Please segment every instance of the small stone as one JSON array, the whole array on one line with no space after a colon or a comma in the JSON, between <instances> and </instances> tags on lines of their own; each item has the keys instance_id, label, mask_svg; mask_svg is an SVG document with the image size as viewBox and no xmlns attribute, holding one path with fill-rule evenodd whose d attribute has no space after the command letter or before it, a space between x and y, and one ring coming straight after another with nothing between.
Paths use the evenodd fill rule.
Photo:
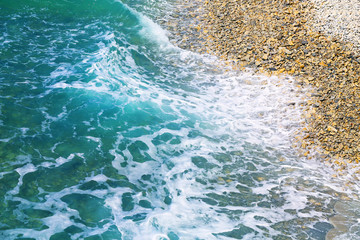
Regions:
<instances>
[{"instance_id":1,"label":"small stone","mask_svg":"<svg viewBox=\"0 0 360 240\"><path fill-rule=\"evenodd\" d=\"M234 65L240 69L250 67L259 72L278 75L289 74L294 76L300 89L307 91L304 87L312 87L316 92L309 92L308 99L299 105L308 108L306 114L307 118L304 124L307 130L303 130L304 142L299 144L305 148L319 146L328 161L344 168L347 161L360 163L360 111L360 50L360 43L355 47L356 42L344 42L342 38L330 36L332 32L342 28L349 28L345 25L340 25L336 28L327 28L325 33L320 31L314 20L314 14L319 9L326 10L316 5L318 1L288 1L287 5L279 1L245 1L213 0L201 5L202 10L191 15L198 17L191 28L184 21L184 26L177 37L185 36L181 31L189 32L199 36L199 43L195 44L188 40L184 41L186 46L195 50L197 46L201 52L213 53L221 57L225 60L239 60ZM333 160L335 156L346 161L340 161L336 164ZM354 16L347 16L350 22ZM172 24L178 29L180 24ZM347 3L343 1L337 7ZM325 11L331 11L336 8L330 8ZM330 1L324 1L327 5ZM291 103L288 107L294 107ZM338 22L344 24L343 20ZM188 12L183 10L178 12ZM343 14L339 12L339 17ZM354 31L359 29L354 27Z\"/></svg>"},{"instance_id":2,"label":"small stone","mask_svg":"<svg viewBox=\"0 0 360 240\"><path fill-rule=\"evenodd\" d=\"M337 129L331 126L329 126L328 125L327 130L333 132L337 132Z\"/></svg>"}]
</instances>

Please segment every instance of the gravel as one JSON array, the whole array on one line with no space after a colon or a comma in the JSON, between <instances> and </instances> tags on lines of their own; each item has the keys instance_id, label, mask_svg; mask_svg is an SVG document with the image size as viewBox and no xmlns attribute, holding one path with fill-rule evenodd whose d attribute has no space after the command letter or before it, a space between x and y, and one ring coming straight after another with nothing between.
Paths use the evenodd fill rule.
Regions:
<instances>
[{"instance_id":1,"label":"gravel","mask_svg":"<svg viewBox=\"0 0 360 240\"><path fill-rule=\"evenodd\" d=\"M321 156L339 171L350 170L355 174L360 174L360 55L359 46L360 2L351 0L343 2L331 0L225 0L192 0L199 5L191 6L189 13L189 25L177 24L175 32L181 33L177 39L179 46L204 53L209 53L220 57L240 70L250 68L261 73L275 75L293 75L302 86L311 86L314 92L309 92L309 99L306 104L307 109L304 115L304 126L301 130L299 138L301 147L304 151L304 156L310 157L319 149ZM184 7L181 12L186 12Z\"/></svg>"}]
</instances>

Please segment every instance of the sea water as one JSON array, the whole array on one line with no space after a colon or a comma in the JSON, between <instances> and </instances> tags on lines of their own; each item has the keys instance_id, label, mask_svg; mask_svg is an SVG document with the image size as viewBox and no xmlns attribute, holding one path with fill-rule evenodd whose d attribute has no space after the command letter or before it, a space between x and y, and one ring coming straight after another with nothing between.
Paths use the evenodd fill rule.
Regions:
<instances>
[{"instance_id":1,"label":"sea water","mask_svg":"<svg viewBox=\"0 0 360 240\"><path fill-rule=\"evenodd\" d=\"M301 127L302 105L306 99L306 89L300 88L292 77L269 77L230 69L213 56L203 55L179 48L168 39L170 34L160 22L165 23L178 3L171 0L117 1L113 0L27 0L0 1L0 239L88 239L158 239L325 239L327 232L341 239L359 239L357 189L344 188L344 181L331 177L334 172L318 159L306 160L292 147L295 134Z\"/></svg>"}]
</instances>

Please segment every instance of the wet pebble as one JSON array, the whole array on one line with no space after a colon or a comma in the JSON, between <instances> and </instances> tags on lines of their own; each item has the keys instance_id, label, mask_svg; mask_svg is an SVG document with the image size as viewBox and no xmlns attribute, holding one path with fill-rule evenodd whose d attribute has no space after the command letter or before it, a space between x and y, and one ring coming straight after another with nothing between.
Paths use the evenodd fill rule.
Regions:
<instances>
[{"instance_id":1,"label":"wet pebble","mask_svg":"<svg viewBox=\"0 0 360 240\"><path fill-rule=\"evenodd\" d=\"M310 85L315 89L315 93L310 93L307 111L304 115L306 125L301 133L303 137L300 144L307 156L309 150L320 148L328 161L342 169L346 168L347 163L359 163L360 157L360 106L360 61L359 48L352 42L337 38L335 34L331 34L319 31L317 17L319 5L313 5L320 1L287 0L285 5L283 1L251 0L232 1L228 0L214 0L210 1L184 1L183 16L191 15L183 23L178 25L178 32L186 31L177 40L180 46L186 48L216 55L232 64L236 68L245 70L248 66L259 72L278 75L286 74L295 76L302 86L306 87Z\"/></svg>"}]
</instances>

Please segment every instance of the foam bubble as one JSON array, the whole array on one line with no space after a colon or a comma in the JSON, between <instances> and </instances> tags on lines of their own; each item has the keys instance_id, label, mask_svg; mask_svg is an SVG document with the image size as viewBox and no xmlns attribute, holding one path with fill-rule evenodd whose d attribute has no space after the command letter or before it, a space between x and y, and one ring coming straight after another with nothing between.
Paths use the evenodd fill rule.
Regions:
<instances>
[{"instance_id":1,"label":"foam bubble","mask_svg":"<svg viewBox=\"0 0 360 240\"><path fill-rule=\"evenodd\" d=\"M128 37L108 30L92 37L99 40L97 51L84 57L76 66L86 66L85 77L70 81L66 78L75 74L74 66L62 65L52 72L45 95L59 92L71 95L70 102L51 115L46 108L41 110L45 119L42 123L42 132L51 134L51 124L65 121L72 114L82 119L69 121L69 142L86 139L92 144L88 152L61 153L60 148L62 142L53 143L49 149L52 156L60 153L61 157L47 158L39 155L42 162L36 165L32 163L31 156L18 157L17 161L26 164L15 169L20 176L17 186L6 194L24 206L52 211L53 216L41 219L49 228L41 231L17 229L6 232L15 235L23 232L25 237L48 238L67 227L73 225L81 229L82 233L74 234L73 238L79 239L104 233L114 223L125 239L171 239L171 235L183 239L225 239L236 234L243 239L266 239L282 234L296 239L309 234L316 223L326 221L338 193L343 193L342 182L329 179L330 170L315 161L306 162L303 158L298 157L291 147L291 138L301 124L301 105L305 98L304 90L297 89L293 77L272 77L227 69L214 57L192 53L175 47L169 42L166 31L140 12L127 8L139 21L139 35L152 43L148 48L140 45L132 45ZM55 169L78 158L84 161L79 171L90 170L81 177L73 176L76 180L57 192L45 191L45 187L37 187L42 202L34 202L14 196L18 194L24 175L42 169ZM85 225L86 219L81 219L82 206L72 206L71 201L66 202L63 197L76 195L106 204L103 211L111 211L111 217L97 221L105 225ZM76 102L80 97L86 100Z\"/></svg>"}]
</instances>

